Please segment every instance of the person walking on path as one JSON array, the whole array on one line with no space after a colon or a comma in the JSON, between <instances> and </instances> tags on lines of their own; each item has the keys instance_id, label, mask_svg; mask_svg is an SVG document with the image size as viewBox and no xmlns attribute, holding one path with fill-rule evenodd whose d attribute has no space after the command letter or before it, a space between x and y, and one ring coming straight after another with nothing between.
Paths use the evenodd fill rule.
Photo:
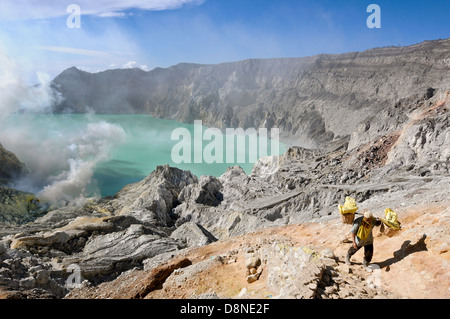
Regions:
<instances>
[{"instance_id":1,"label":"person walking on path","mask_svg":"<svg viewBox=\"0 0 450 319\"><path fill-rule=\"evenodd\" d=\"M374 250L373 243L374 240L372 232L373 226L381 226L381 220L378 218L374 218L372 212L366 212L363 216L358 218L353 222L353 226L351 230L352 238L352 245L349 249L346 258L346 264L351 265L350 258L362 247L364 247L364 254L363 265L366 269L372 259Z\"/></svg>"}]
</instances>

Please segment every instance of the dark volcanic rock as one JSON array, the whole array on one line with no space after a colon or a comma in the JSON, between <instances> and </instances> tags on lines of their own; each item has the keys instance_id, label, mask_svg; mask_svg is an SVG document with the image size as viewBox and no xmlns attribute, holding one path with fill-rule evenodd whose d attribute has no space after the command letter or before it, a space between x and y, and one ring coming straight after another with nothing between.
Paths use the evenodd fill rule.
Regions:
<instances>
[{"instance_id":1,"label":"dark volcanic rock","mask_svg":"<svg viewBox=\"0 0 450 319\"><path fill-rule=\"evenodd\" d=\"M19 161L16 155L11 152L7 150L0 144L0 185L4 185L8 183L25 172L25 165Z\"/></svg>"}]
</instances>

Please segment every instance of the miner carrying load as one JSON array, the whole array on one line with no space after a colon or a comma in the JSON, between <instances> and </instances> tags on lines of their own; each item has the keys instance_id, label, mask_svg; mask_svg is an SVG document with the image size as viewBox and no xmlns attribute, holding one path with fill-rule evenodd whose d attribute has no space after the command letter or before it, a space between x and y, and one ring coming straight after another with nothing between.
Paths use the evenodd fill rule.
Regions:
<instances>
[{"instance_id":1,"label":"miner carrying load","mask_svg":"<svg viewBox=\"0 0 450 319\"><path fill-rule=\"evenodd\" d=\"M374 226L380 226L382 221L378 218L374 218L372 212L365 212L363 216L358 218L353 222L353 226L351 230L352 238L352 245L349 249L346 258L346 263L350 265L350 258L362 247L364 247L364 254L363 265L366 269L372 258L374 249L373 244L373 237L372 230Z\"/></svg>"}]
</instances>

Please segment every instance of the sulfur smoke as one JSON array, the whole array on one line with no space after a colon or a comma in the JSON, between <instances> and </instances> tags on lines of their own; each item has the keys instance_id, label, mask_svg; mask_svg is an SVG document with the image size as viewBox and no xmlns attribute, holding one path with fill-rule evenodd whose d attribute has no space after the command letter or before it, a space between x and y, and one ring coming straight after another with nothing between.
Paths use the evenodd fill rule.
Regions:
<instances>
[{"instance_id":1,"label":"sulfur smoke","mask_svg":"<svg viewBox=\"0 0 450 319\"><path fill-rule=\"evenodd\" d=\"M34 193L44 200L48 201L54 205L76 205L83 204L88 197L96 196L98 191L93 180L94 169L99 162L107 160L115 147L119 144L124 142L125 136L124 130L120 126L105 122L87 121L78 127L72 123L71 129L62 131L52 130L52 121L61 120L55 115L51 114L52 106L62 98L50 87L50 78L47 74L41 73L37 74L38 84L30 86L26 84L18 66L13 61L0 51L0 142L9 150L16 154L21 161L26 165L28 173L13 182L10 186L20 190Z\"/></svg>"}]
</instances>

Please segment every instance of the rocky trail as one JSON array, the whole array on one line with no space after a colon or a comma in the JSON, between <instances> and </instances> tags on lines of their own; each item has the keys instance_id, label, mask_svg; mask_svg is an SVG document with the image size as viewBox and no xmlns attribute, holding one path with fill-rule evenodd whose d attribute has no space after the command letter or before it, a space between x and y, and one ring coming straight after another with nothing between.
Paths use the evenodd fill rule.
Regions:
<instances>
[{"instance_id":1,"label":"rocky trail","mask_svg":"<svg viewBox=\"0 0 450 319\"><path fill-rule=\"evenodd\" d=\"M253 233L210 244L204 247L188 249L175 254L167 255L157 268L151 268L156 261L148 260L144 270L130 270L113 281L96 286L72 290L65 298L240 298L244 299L297 298L341 299L350 298L450 298L450 274L448 270L450 255L448 243L450 238L448 206L406 208L400 212L404 228L391 238L375 230L375 252L373 262L373 271L369 272L362 267L362 252L358 252L352 259L353 264L349 266L344 263L345 255L350 243L345 239L350 227L335 219L322 223L309 223L279 227L273 227ZM254 258L260 259L261 273L257 280L249 282L248 265Z\"/></svg>"}]
</instances>

